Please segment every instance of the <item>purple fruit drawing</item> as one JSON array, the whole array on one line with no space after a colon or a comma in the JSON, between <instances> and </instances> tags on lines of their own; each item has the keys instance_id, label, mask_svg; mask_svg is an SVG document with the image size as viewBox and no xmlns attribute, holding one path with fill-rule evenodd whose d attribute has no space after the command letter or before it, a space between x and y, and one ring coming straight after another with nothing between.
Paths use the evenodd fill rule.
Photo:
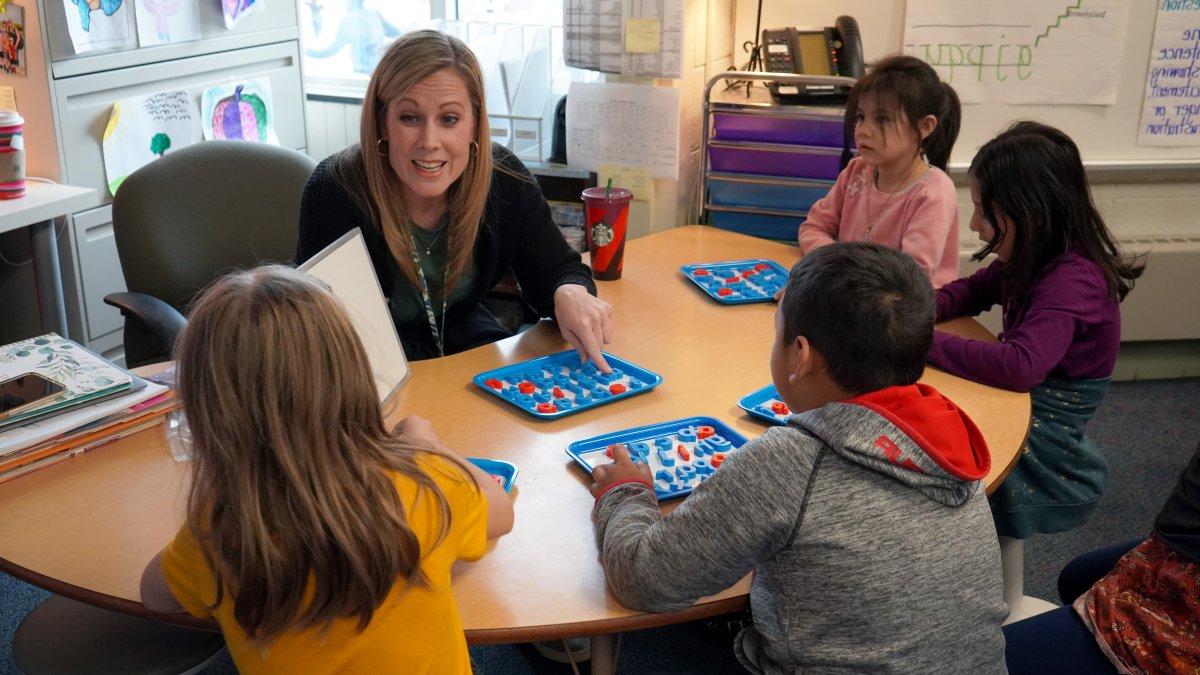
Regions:
<instances>
[{"instance_id":1,"label":"purple fruit drawing","mask_svg":"<svg viewBox=\"0 0 1200 675\"><path fill-rule=\"evenodd\" d=\"M266 106L261 97L252 93L243 95L244 85L237 85L233 95L222 99L217 103L213 110L212 127L214 138L265 142L267 138L267 126L268 122Z\"/></svg>"}]
</instances>

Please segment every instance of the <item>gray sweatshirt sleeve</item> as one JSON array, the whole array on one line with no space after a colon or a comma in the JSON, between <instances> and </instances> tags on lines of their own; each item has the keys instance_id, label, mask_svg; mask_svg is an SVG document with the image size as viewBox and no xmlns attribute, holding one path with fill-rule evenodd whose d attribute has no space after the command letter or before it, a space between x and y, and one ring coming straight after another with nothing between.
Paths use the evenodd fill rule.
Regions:
<instances>
[{"instance_id":1,"label":"gray sweatshirt sleeve","mask_svg":"<svg viewBox=\"0 0 1200 675\"><path fill-rule=\"evenodd\" d=\"M602 497L594 508L597 542L608 583L619 601L627 607L644 611L672 611L688 607L701 597L727 589L759 564L790 544L799 526L813 455L796 446L800 440L817 445L812 439L788 428L775 428L735 452L673 512L663 519L652 490L640 484L621 485Z\"/></svg>"}]
</instances>

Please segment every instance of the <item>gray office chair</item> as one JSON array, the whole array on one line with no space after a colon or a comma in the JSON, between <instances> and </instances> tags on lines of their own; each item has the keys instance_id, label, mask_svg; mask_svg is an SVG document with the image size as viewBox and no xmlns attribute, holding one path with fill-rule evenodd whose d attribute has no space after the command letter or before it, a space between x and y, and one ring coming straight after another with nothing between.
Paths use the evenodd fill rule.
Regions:
<instances>
[{"instance_id":1,"label":"gray office chair","mask_svg":"<svg viewBox=\"0 0 1200 675\"><path fill-rule=\"evenodd\" d=\"M134 172L123 182L113 200L113 221L115 238L128 292L108 294L103 301L118 308L125 317L124 340L127 366L133 367L167 359L176 336L186 323L184 312L196 294L222 273L268 261L291 262L295 252L301 192L316 162L299 152L275 146L237 141L208 141L171 152Z\"/></svg>"},{"instance_id":2,"label":"gray office chair","mask_svg":"<svg viewBox=\"0 0 1200 675\"><path fill-rule=\"evenodd\" d=\"M113 612L54 595L30 612L16 630L12 645L14 662L19 670L27 675L80 675L88 673L120 673L150 675L173 675L197 673L215 661L226 646L220 633L182 627Z\"/></svg>"}]
</instances>

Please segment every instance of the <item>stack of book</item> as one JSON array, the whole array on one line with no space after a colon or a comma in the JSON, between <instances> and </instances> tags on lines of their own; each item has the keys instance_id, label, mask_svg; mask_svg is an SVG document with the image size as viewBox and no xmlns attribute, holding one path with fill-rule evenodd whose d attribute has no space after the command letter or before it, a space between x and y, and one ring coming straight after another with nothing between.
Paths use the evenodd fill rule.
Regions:
<instances>
[{"instance_id":1,"label":"stack of book","mask_svg":"<svg viewBox=\"0 0 1200 675\"><path fill-rule=\"evenodd\" d=\"M177 403L168 387L147 381L94 354L76 343L52 333L0 347L0 385L4 386L5 405L0 413L0 483L162 423Z\"/></svg>"}]
</instances>

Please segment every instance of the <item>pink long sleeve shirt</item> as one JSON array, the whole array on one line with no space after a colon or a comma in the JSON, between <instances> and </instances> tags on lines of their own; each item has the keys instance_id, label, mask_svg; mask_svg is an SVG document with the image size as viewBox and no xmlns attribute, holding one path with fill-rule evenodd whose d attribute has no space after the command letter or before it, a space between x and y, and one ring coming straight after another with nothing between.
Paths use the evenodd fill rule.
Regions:
<instances>
[{"instance_id":1,"label":"pink long sleeve shirt","mask_svg":"<svg viewBox=\"0 0 1200 675\"><path fill-rule=\"evenodd\" d=\"M821 246L840 241L871 241L901 250L913 257L929 276L935 289L958 278L958 237L959 229L957 195L952 181L942 170L931 166L923 175L894 193L883 193L875 187L873 177L874 167L855 157L840 174L830 192L811 207L805 222L799 227L799 244L806 253Z\"/></svg>"}]
</instances>

